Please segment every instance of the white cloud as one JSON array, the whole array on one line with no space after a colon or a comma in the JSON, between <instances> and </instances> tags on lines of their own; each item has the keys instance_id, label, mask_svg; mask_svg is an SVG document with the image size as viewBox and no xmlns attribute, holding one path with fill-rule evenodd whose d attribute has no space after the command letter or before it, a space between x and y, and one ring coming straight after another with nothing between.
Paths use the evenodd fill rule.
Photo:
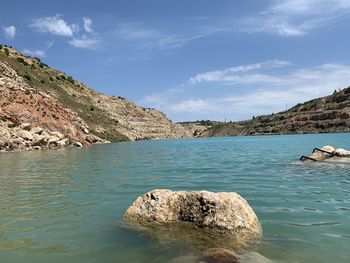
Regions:
<instances>
[{"instance_id":1,"label":"white cloud","mask_svg":"<svg viewBox=\"0 0 350 263\"><path fill-rule=\"evenodd\" d=\"M29 26L35 28L40 32L46 33L50 33L54 35L66 37L71 37L68 41L69 44L77 48L90 49L95 49L99 45L101 41L96 33L92 30L92 22L91 18L87 17L82 17L83 21L83 26L85 33L80 32L82 31L78 24L69 24L64 20L62 19L62 15L56 14L55 16L49 17L44 17L33 20L35 21ZM48 50L53 45L54 41L50 41L46 43Z\"/></svg>"},{"instance_id":2,"label":"white cloud","mask_svg":"<svg viewBox=\"0 0 350 263\"><path fill-rule=\"evenodd\" d=\"M137 58L142 58L147 57L154 52L163 51L167 51L178 48L182 47L189 44L194 41L201 39L226 30L225 28L213 27L206 27L208 28L201 27L201 29L195 30L191 30L191 32L185 33L181 32L181 33L176 32L172 33L150 28L146 28L138 23L128 23L117 26L119 27L115 31L115 35L121 40L128 41L133 50L133 55Z\"/></svg>"},{"instance_id":3,"label":"white cloud","mask_svg":"<svg viewBox=\"0 0 350 263\"><path fill-rule=\"evenodd\" d=\"M311 30L339 17L350 12L350 1L346 0L274 0L269 8L254 16L244 19L242 31L249 32L265 32L276 33L282 36L299 36L307 34Z\"/></svg>"},{"instance_id":4,"label":"white cloud","mask_svg":"<svg viewBox=\"0 0 350 263\"><path fill-rule=\"evenodd\" d=\"M88 17L83 17L84 29L87 33L93 33L92 26L92 20Z\"/></svg>"},{"instance_id":5,"label":"white cloud","mask_svg":"<svg viewBox=\"0 0 350 263\"><path fill-rule=\"evenodd\" d=\"M54 41L47 41L46 44L47 49L49 49L54 45Z\"/></svg>"},{"instance_id":6,"label":"white cloud","mask_svg":"<svg viewBox=\"0 0 350 263\"><path fill-rule=\"evenodd\" d=\"M145 97L141 103L145 104L150 107L155 105L175 120L212 119L218 119L222 120L225 118L235 120L249 119L252 115L268 114L285 110L286 105L291 107L298 103L330 94L336 89L344 88L350 85L350 65L334 64L322 64L314 67L297 69L292 67L280 69L274 67L280 65L281 66L290 64L282 60L273 60L276 62L271 61L247 65L236 66L223 70L212 71L218 74L213 77L207 72L196 75L179 87L176 93L171 90L167 90L162 93ZM204 91L204 83L207 87Z\"/></svg>"},{"instance_id":7,"label":"white cloud","mask_svg":"<svg viewBox=\"0 0 350 263\"><path fill-rule=\"evenodd\" d=\"M22 51L25 55L26 54L30 56L37 57L44 57L46 56L46 52L42 50L36 50L25 49Z\"/></svg>"},{"instance_id":8,"label":"white cloud","mask_svg":"<svg viewBox=\"0 0 350 263\"><path fill-rule=\"evenodd\" d=\"M265 62L239 66L218 70L201 73L189 79L189 84L197 84L203 82L213 82L215 81L220 82L239 83L244 82L259 81L270 82L275 81L273 77L262 74L256 74L250 75L249 79L242 77L242 75L236 73L243 73L255 71L263 69L268 69L279 68L291 65L291 63L287 61L283 60L272 60Z\"/></svg>"},{"instance_id":9,"label":"white cloud","mask_svg":"<svg viewBox=\"0 0 350 263\"><path fill-rule=\"evenodd\" d=\"M100 40L96 38L92 38L88 36L84 35L82 37L78 38L73 38L72 40L68 41L69 44L77 48L92 49L94 49L99 46Z\"/></svg>"},{"instance_id":10,"label":"white cloud","mask_svg":"<svg viewBox=\"0 0 350 263\"><path fill-rule=\"evenodd\" d=\"M12 25L13 26L3 27L3 29L4 35L6 39L13 40L15 38L16 32L16 27Z\"/></svg>"},{"instance_id":11,"label":"white cloud","mask_svg":"<svg viewBox=\"0 0 350 263\"><path fill-rule=\"evenodd\" d=\"M160 34L149 41L144 43L137 48L140 50L152 51L155 50L168 50L182 47L188 44L193 41L208 37L216 33L218 33L223 31L226 29L216 28L215 29L211 29L205 30L201 32L185 34Z\"/></svg>"},{"instance_id":12,"label":"white cloud","mask_svg":"<svg viewBox=\"0 0 350 263\"><path fill-rule=\"evenodd\" d=\"M188 100L184 100L179 102L179 103L172 105L171 109L176 112L190 112L188 111L195 112L199 112L208 111L210 106L210 102L200 99L190 99Z\"/></svg>"},{"instance_id":13,"label":"white cloud","mask_svg":"<svg viewBox=\"0 0 350 263\"><path fill-rule=\"evenodd\" d=\"M78 25L76 24L71 24L69 25L66 21L62 19L62 15L58 14L54 15L56 16L48 17L44 17L33 20L35 21L29 26L35 28L41 32L46 33L50 33L54 35L70 37L72 37L74 33L78 31L79 29Z\"/></svg>"}]
</instances>

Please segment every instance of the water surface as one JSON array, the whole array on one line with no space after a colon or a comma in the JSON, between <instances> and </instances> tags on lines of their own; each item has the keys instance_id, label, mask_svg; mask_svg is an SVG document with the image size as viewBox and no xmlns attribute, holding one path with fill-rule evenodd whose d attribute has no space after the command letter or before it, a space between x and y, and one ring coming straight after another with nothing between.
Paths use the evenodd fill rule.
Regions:
<instances>
[{"instance_id":1,"label":"water surface","mask_svg":"<svg viewBox=\"0 0 350 263\"><path fill-rule=\"evenodd\" d=\"M263 226L264 236L256 252L276 262L304 262L331 263L350 262L350 165L317 163L305 165L297 161L300 155L309 153L313 148L329 144L350 149L350 134L322 134L314 135L243 137L132 142L97 145L89 148L0 154L0 262L82 262L169 262L175 258L192 253L194 248L178 243L161 243L141 233L125 228L120 222L125 211L136 197L153 188L168 188L174 190L234 191L246 198L257 214Z\"/></svg>"}]
</instances>

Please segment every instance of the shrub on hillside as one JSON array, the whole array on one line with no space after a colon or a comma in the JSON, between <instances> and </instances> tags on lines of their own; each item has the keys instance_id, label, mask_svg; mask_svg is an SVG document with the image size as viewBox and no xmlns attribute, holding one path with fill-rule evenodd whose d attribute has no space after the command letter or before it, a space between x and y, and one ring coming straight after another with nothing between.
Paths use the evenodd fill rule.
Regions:
<instances>
[{"instance_id":1,"label":"shrub on hillside","mask_svg":"<svg viewBox=\"0 0 350 263\"><path fill-rule=\"evenodd\" d=\"M32 80L31 76L27 74L26 74L23 76L26 80L31 81Z\"/></svg>"},{"instance_id":2,"label":"shrub on hillside","mask_svg":"<svg viewBox=\"0 0 350 263\"><path fill-rule=\"evenodd\" d=\"M71 83L74 84L74 78L73 80L72 76L68 76L67 80Z\"/></svg>"},{"instance_id":3,"label":"shrub on hillside","mask_svg":"<svg viewBox=\"0 0 350 263\"><path fill-rule=\"evenodd\" d=\"M21 57L18 57L16 60L21 63L25 62L23 61L25 60Z\"/></svg>"}]
</instances>

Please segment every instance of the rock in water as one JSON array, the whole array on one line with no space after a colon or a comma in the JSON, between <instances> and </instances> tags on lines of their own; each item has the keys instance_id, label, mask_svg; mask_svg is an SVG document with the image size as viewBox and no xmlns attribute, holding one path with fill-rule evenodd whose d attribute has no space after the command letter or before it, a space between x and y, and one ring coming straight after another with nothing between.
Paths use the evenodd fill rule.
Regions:
<instances>
[{"instance_id":1,"label":"rock in water","mask_svg":"<svg viewBox=\"0 0 350 263\"><path fill-rule=\"evenodd\" d=\"M312 154L308 156L307 157L307 158L302 160L311 161L336 161L342 158L349 158L350 156L350 151L340 148L336 148L332 146L328 145L326 145L319 149L320 148L315 148Z\"/></svg>"},{"instance_id":2,"label":"rock in water","mask_svg":"<svg viewBox=\"0 0 350 263\"><path fill-rule=\"evenodd\" d=\"M232 251L226 249L220 248L210 248L212 249L208 249L202 253L202 257L200 258L200 262L219 263L239 263L239 256L237 255Z\"/></svg>"},{"instance_id":3,"label":"rock in water","mask_svg":"<svg viewBox=\"0 0 350 263\"><path fill-rule=\"evenodd\" d=\"M166 237L168 239L173 239L192 243L202 248L209 248L215 246L223 246L236 251L242 248L246 248L247 244L261 236L262 232L260 224L256 215L245 199L236 193L232 193L224 192L216 193L205 191L186 192L182 191L175 192L170 190L158 189L146 193L136 199L134 203L128 208L124 216L125 220L133 225L142 225L139 229L145 231L159 239Z\"/></svg>"}]
</instances>

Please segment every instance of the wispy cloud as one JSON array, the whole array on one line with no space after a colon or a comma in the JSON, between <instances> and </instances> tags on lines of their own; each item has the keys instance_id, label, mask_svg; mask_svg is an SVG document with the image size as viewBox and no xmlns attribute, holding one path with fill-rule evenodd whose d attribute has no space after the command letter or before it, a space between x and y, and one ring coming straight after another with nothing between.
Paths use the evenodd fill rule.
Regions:
<instances>
[{"instance_id":1,"label":"wispy cloud","mask_svg":"<svg viewBox=\"0 0 350 263\"><path fill-rule=\"evenodd\" d=\"M149 54L160 51L168 51L173 49L180 48L191 43L192 42L204 38L208 37L214 34L222 32L226 30L225 28L214 27L210 27L198 29L186 29L185 32L172 32L160 30L161 29L148 28L138 23L128 23L126 24L119 25L115 32L115 34L120 40L129 42L131 47L133 47L133 51L137 56L141 55L141 57L144 55L148 56Z\"/></svg>"},{"instance_id":2,"label":"wispy cloud","mask_svg":"<svg viewBox=\"0 0 350 263\"><path fill-rule=\"evenodd\" d=\"M126 23L124 24L120 24L117 28L115 32L118 38L124 40L135 40L133 41L142 40L147 40L161 37L162 33L158 30L151 29L142 27L142 26L137 23Z\"/></svg>"},{"instance_id":3,"label":"wispy cloud","mask_svg":"<svg viewBox=\"0 0 350 263\"><path fill-rule=\"evenodd\" d=\"M176 48L179 48L186 45L195 40L196 40L207 37L213 34L213 32L200 32L202 33L184 34L177 34L161 35L157 38L151 41L144 43L137 48L140 50L147 51L164 50L168 50Z\"/></svg>"},{"instance_id":4,"label":"wispy cloud","mask_svg":"<svg viewBox=\"0 0 350 263\"><path fill-rule=\"evenodd\" d=\"M62 15L58 14L54 15L56 16L48 17L44 17L33 20L35 21L29 26L36 29L41 32L46 33L50 33L54 35L61 36L72 37L74 33L78 31L79 29L78 25L76 24L71 24L69 25L66 21L62 19Z\"/></svg>"},{"instance_id":5,"label":"wispy cloud","mask_svg":"<svg viewBox=\"0 0 350 263\"><path fill-rule=\"evenodd\" d=\"M253 16L243 19L243 24L242 31L249 32L266 32L275 33L284 36L299 36L307 34L311 30L321 26L322 25L341 16L350 12L350 1L346 0L274 0L269 8Z\"/></svg>"},{"instance_id":6,"label":"wispy cloud","mask_svg":"<svg viewBox=\"0 0 350 263\"><path fill-rule=\"evenodd\" d=\"M195 76L190 78L188 82L191 84L198 84L204 82L226 82L231 84L244 83L249 83L258 81L265 82L273 82L275 78L271 76L265 75L267 74L256 73L249 75L249 78L244 77L241 73L254 72L264 69L264 70L268 69L279 68L291 65L291 63L287 61L283 60L272 60L265 62L239 66L223 69L201 73Z\"/></svg>"},{"instance_id":7,"label":"wispy cloud","mask_svg":"<svg viewBox=\"0 0 350 263\"><path fill-rule=\"evenodd\" d=\"M226 69L200 73L186 81L176 89L170 89L158 94L147 96L140 102L147 106L156 107L163 111L176 120L189 120L205 118L218 119L228 118L234 120L240 120L249 118L253 115L267 114L284 110L287 104L290 107L300 102L330 94L336 89L343 88L349 86L350 65L334 64L322 64L314 67L297 69L293 67L281 68L291 64L285 60L273 60L254 64L237 66ZM203 88L212 89L207 91Z\"/></svg>"},{"instance_id":8,"label":"wispy cloud","mask_svg":"<svg viewBox=\"0 0 350 263\"><path fill-rule=\"evenodd\" d=\"M3 27L3 29L4 37L9 40L13 40L15 38L16 32L16 27L12 25L11 26L5 27Z\"/></svg>"},{"instance_id":9,"label":"wispy cloud","mask_svg":"<svg viewBox=\"0 0 350 263\"><path fill-rule=\"evenodd\" d=\"M35 50L27 49L23 49L22 53L23 52L25 54L30 55L28 56L39 57L44 57L46 56L46 52L42 50Z\"/></svg>"},{"instance_id":10,"label":"wispy cloud","mask_svg":"<svg viewBox=\"0 0 350 263\"><path fill-rule=\"evenodd\" d=\"M100 40L96 38L83 35L82 37L78 38L73 38L72 40L68 41L70 45L71 45L77 48L91 49L95 49L100 43Z\"/></svg>"},{"instance_id":11,"label":"wispy cloud","mask_svg":"<svg viewBox=\"0 0 350 263\"><path fill-rule=\"evenodd\" d=\"M91 33L94 32L92 28L92 22L91 18L87 17L83 17L84 29L87 33Z\"/></svg>"}]
</instances>

